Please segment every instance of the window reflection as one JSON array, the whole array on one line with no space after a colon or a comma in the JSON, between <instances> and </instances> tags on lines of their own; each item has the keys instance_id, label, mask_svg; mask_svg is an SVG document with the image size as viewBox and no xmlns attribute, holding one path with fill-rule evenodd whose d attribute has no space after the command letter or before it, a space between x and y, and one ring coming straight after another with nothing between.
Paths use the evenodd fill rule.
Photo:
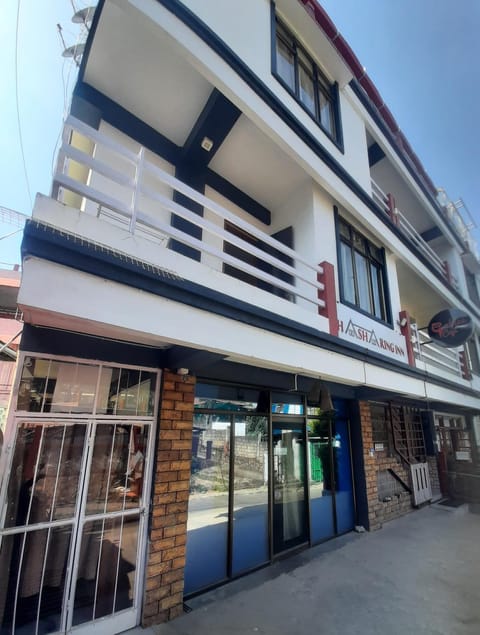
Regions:
<instances>
[{"instance_id":1,"label":"window reflection","mask_svg":"<svg viewBox=\"0 0 480 635\"><path fill-rule=\"evenodd\" d=\"M278 553L300 544L308 539L305 472L305 441L304 424L302 420L299 424L272 423L273 461L273 485L274 491L273 512L274 534L274 551Z\"/></svg>"},{"instance_id":2,"label":"window reflection","mask_svg":"<svg viewBox=\"0 0 480 635\"><path fill-rule=\"evenodd\" d=\"M257 416L240 418L236 416L234 426L234 461L233 540L232 573L235 574L260 565L267 561L269 557L268 542L268 418L263 416Z\"/></svg>"},{"instance_id":3,"label":"window reflection","mask_svg":"<svg viewBox=\"0 0 480 635\"><path fill-rule=\"evenodd\" d=\"M308 419L308 447L310 463L310 505L311 527L311 542L318 542L334 535L333 504L333 492L332 473L330 424L327 419ZM321 414L320 408L309 408L309 414Z\"/></svg>"},{"instance_id":4,"label":"window reflection","mask_svg":"<svg viewBox=\"0 0 480 635\"><path fill-rule=\"evenodd\" d=\"M229 490L230 432L230 421L218 415L196 414L194 420L189 507L188 508L186 570L185 579L185 592L189 593L225 579L227 575L228 502Z\"/></svg>"},{"instance_id":5,"label":"window reflection","mask_svg":"<svg viewBox=\"0 0 480 635\"><path fill-rule=\"evenodd\" d=\"M94 413L96 407L97 414L140 416L152 416L154 408L154 398L157 373L131 369L70 362L64 362L27 356L24 361L18 396L17 406L19 411L77 414L85 414Z\"/></svg>"}]
</instances>

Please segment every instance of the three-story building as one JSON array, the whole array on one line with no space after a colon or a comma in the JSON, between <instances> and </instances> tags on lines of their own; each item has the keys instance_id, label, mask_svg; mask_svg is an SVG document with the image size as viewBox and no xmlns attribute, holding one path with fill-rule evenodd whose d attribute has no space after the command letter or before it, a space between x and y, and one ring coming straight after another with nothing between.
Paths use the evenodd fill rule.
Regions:
<instances>
[{"instance_id":1,"label":"three-story building","mask_svg":"<svg viewBox=\"0 0 480 635\"><path fill-rule=\"evenodd\" d=\"M459 210L436 190L368 76L319 4L311 1L102 0L96 9L64 133L51 196L38 196L23 240L23 275L19 301L25 323L4 457L0 567L7 583L0 589L1 632L118 632L139 623L152 624L180 615L186 597L272 562L277 557L363 526L368 529L448 492L452 464L473 472L476 449L472 432L480 406L479 327L479 257Z\"/></svg>"}]
</instances>

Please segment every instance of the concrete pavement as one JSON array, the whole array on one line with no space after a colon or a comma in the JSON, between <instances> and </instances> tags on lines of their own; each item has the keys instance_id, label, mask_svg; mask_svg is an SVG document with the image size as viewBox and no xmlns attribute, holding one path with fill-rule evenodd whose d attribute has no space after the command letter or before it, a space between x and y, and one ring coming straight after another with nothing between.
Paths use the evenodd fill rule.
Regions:
<instances>
[{"instance_id":1,"label":"concrete pavement","mask_svg":"<svg viewBox=\"0 0 480 635\"><path fill-rule=\"evenodd\" d=\"M386 524L379 532L346 535L287 559L188 602L192 610L173 622L144 630L135 628L129 635L234 635L253 633L260 635L401 635L480 635L480 515L470 513L465 507L454 510L437 505L433 505Z\"/></svg>"}]
</instances>

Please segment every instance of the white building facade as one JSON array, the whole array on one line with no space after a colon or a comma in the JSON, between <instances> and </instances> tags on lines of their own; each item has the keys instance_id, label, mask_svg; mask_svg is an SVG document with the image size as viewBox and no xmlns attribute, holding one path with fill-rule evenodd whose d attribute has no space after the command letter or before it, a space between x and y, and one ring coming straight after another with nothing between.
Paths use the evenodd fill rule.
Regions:
<instances>
[{"instance_id":1,"label":"white building facade","mask_svg":"<svg viewBox=\"0 0 480 635\"><path fill-rule=\"evenodd\" d=\"M268 564L278 557L363 526L369 529L451 491L454 470L468 476L455 481L459 498L474 497L477 454L474 431L480 409L479 307L480 258L458 209L438 193L357 59L318 3L299 0L227 0L104 0L97 7L64 132L51 197L38 196L23 241L23 276L18 300L25 324L2 462L0 566L8 582L0 591L0 633L110 633L172 619L183 612L183 599Z\"/></svg>"}]
</instances>

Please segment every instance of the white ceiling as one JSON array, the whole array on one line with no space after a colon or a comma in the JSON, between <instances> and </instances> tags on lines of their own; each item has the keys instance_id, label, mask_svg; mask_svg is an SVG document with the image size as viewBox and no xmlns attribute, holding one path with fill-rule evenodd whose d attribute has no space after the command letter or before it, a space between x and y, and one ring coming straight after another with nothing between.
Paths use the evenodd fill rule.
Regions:
<instances>
[{"instance_id":1,"label":"white ceiling","mask_svg":"<svg viewBox=\"0 0 480 635\"><path fill-rule=\"evenodd\" d=\"M136 21L132 21L132 12L108 1L104 7L86 67L84 80L181 147L186 140L213 89L212 85L182 57L166 33L135 11ZM283 203L306 179L306 174L243 114L215 155L209 167L264 206L272 210Z\"/></svg>"},{"instance_id":2,"label":"white ceiling","mask_svg":"<svg viewBox=\"0 0 480 635\"><path fill-rule=\"evenodd\" d=\"M87 63L84 80L178 145L183 145L193 125L204 106L213 87L184 60L169 48L169 39L159 29L155 30L151 23L146 24L140 13L136 22L116 4L106 3L104 7Z\"/></svg>"},{"instance_id":3,"label":"white ceiling","mask_svg":"<svg viewBox=\"0 0 480 635\"><path fill-rule=\"evenodd\" d=\"M214 157L210 167L262 204L272 210L281 205L290 194L299 187L306 178L306 174L243 114L239 119Z\"/></svg>"}]
</instances>

